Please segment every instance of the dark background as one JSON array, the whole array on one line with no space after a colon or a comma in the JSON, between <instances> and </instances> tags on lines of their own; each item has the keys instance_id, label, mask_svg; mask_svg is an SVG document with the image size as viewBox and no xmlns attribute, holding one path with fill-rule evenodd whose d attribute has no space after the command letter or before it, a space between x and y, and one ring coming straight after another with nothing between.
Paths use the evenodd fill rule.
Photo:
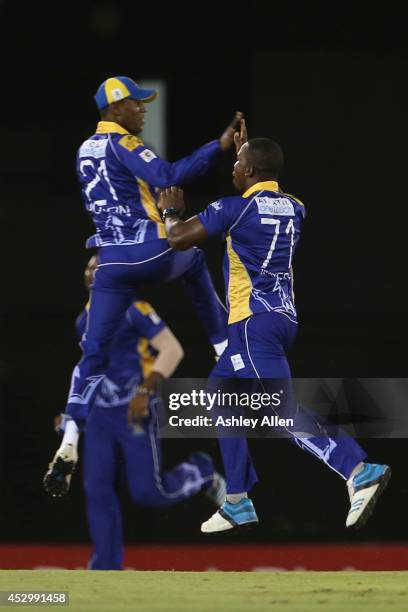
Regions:
<instances>
[{"instance_id":1,"label":"dark background","mask_svg":"<svg viewBox=\"0 0 408 612\"><path fill-rule=\"evenodd\" d=\"M83 243L92 230L81 203L74 168L75 151L81 142L94 131L97 115L92 96L100 83L110 75L165 79L168 86L168 159L174 160L220 134L236 109L245 111L250 137L269 136L281 144L287 157L280 184L307 204L308 217L295 261L295 288L300 325L291 360L294 376L367 377L407 377L407 326L405 232L406 223L407 63L402 17L390 10L364 15L348 9L277 8L255 2L240 12L233 8L226 14L211 3L189 9L136 7L134 3L84 2L48 11L49 26L33 21L27 11L22 22L11 2L0 3L2 15L4 64L3 84L8 96L0 120L3 140L1 157L2 273L0 379L0 536L3 541L83 541L88 539L79 466L69 497L63 500L48 499L41 489L41 480L58 442L52 428L52 417L64 407L72 367L80 356L74 333L74 320L86 300L81 276L88 256ZM391 463L394 476L368 527L354 537L345 531L344 523L348 505L343 482L320 463L284 441L250 441L261 482L252 493L262 523L251 539L259 541L407 540L408 487L406 481L407 440L361 440L372 461ZM134 507L123 492L127 541L201 541L197 526L213 511L208 501L200 496L164 513ZM212 353L180 286L147 287L142 295L151 301L182 342L186 357L175 375L203 377L213 365ZM231 174L234 157L231 153L206 177L187 191L187 201L192 214L221 195L232 194ZM198 447L219 457L215 441L165 441L165 466L173 465ZM221 246L213 241L205 249L217 289L224 295L220 270Z\"/></svg>"}]
</instances>

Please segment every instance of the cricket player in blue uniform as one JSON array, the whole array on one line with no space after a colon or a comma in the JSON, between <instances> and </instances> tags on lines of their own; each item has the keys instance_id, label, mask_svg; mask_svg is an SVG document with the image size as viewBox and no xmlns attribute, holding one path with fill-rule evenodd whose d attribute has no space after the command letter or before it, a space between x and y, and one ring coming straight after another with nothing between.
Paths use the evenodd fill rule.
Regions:
<instances>
[{"instance_id":1,"label":"cricket player in blue uniform","mask_svg":"<svg viewBox=\"0 0 408 612\"><path fill-rule=\"evenodd\" d=\"M81 427L85 422L94 396L103 379L108 360L109 348L123 315L133 300L135 293L142 284L171 281L176 278L182 278L209 338L217 353L221 353L226 344L226 328L223 309L218 300L202 252L196 247L181 253L173 250L167 240L163 223L156 207L155 189L175 184L184 185L205 173L221 154L232 146L236 126L243 114L237 113L233 122L218 139L203 146L188 156L173 163L166 162L145 146L139 135L143 128L146 105L154 100L158 92L141 88L129 77L114 77L106 80L97 90L95 100L101 116L96 132L80 146L77 157L77 172L85 206L95 225L96 233L87 241L87 247L98 247L99 264L92 287L87 327L81 343L83 357L73 371L65 418L71 420L70 428Z\"/></svg>"},{"instance_id":2,"label":"cricket player in blue uniform","mask_svg":"<svg viewBox=\"0 0 408 612\"><path fill-rule=\"evenodd\" d=\"M245 124L242 119L242 129L235 137L238 154L233 173L234 186L243 195L222 198L208 206L204 211L184 222L180 220L180 213L184 209L183 192L177 187L165 189L160 194L158 206L162 212L170 245L175 249L182 250L201 243L209 236L226 235L227 246L224 264L224 274L229 308L228 345L212 373L215 378L241 378L290 380L291 374L286 355L295 338L297 321L293 292L292 262L300 234L305 213L304 205L296 198L281 192L277 181L283 162L283 154L278 144L266 138L254 139L247 142ZM314 414L303 410L301 415L295 414L294 430L287 430L287 435L303 449L316 456L347 481L351 505L346 523L347 527L361 527L369 517L380 494L389 480L390 470L389 466L365 463L366 454L354 439L344 434L331 438L327 430L319 424ZM223 505L201 528L203 533L216 533L259 522L256 513L247 494L257 479L244 437L231 438L219 437L227 482L227 498ZM314 432L310 436L299 432Z\"/></svg>"},{"instance_id":3,"label":"cricket player in blue uniform","mask_svg":"<svg viewBox=\"0 0 408 612\"><path fill-rule=\"evenodd\" d=\"M162 379L172 375L183 357L182 347L165 323L147 302L135 301L127 310L109 350L109 363L105 378L99 387L88 418L85 432L83 466L89 528L94 549L89 569L110 570L123 569L123 532L118 490L118 486L125 481L135 504L153 508L164 508L177 504L202 490L219 508L225 499L225 480L216 472L212 459L204 453L194 452L188 460L163 473L162 466L161 449L156 430L156 397L153 390ZM64 495L69 488L72 470L63 471L69 462L72 469L78 459L76 443L63 444L44 479L45 490L55 497ZM76 320L77 336L81 338L86 328L89 310L89 303ZM88 283L96 266L96 258L92 257L88 265L85 278ZM146 394L146 384L151 390Z\"/></svg>"}]
</instances>

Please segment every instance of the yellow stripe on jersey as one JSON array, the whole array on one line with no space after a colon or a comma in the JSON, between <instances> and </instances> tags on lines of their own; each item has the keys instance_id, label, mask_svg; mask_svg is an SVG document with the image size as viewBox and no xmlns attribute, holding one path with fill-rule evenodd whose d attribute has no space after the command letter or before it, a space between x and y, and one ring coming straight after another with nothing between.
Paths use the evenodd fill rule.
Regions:
<instances>
[{"instance_id":1,"label":"yellow stripe on jersey","mask_svg":"<svg viewBox=\"0 0 408 612\"><path fill-rule=\"evenodd\" d=\"M150 191L147 183L141 179L137 178L137 183L138 183L141 202L144 209L149 218L157 223L158 238L166 238L165 226L161 219L161 218L157 209L155 201Z\"/></svg>"},{"instance_id":2,"label":"yellow stripe on jersey","mask_svg":"<svg viewBox=\"0 0 408 612\"><path fill-rule=\"evenodd\" d=\"M282 195L287 196L295 200L299 205L304 206L303 202L293 195L288 193L283 193L282 191Z\"/></svg>"},{"instance_id":3,"label":"yellow stripe on jersey","mask_svg":"<svg viewBox=\"0 0 408 612\"><path fill-rule=\"evenodd\" d=\"M231 236L227 235L227 250L229 261L229 271L228 294L229 305L230 311L228 323L234 323L244 319L252 315L252 312L249 306L252 284L250 277L238 254L233 250Z\"/></svg>"},{"instance_id":4,"label":"yellow stripe on jersey","mask_svg":"<svg viewBox=\"0 0 408 612\"><path fill-rule=\"evenodd\" d=\"M155 313L154 309L151 305L151 304L145 301L135 301L133 305L135 309L136 309L143 315L149 315L153 313Z\"/></svg>"},{"instance_id":5,"label":"yellow stripe on jersey","mask_svg":"<svg viewBox=\"0 0 408 612\"><path fill-rule=\"evenodd\" d=\"M242 195L243 198L247 198L255 192L260 191L268 191L279 192L279 187L278 182L274 181L265 181L254 184Z\"/></svg>"},{"instance_id":6,"label":"yellow stripe on jersey","mask_svg":"<svg viewBox=\"0 0 408 612\"><path fill-rule=\"evenodd\" d=\"M138 353L140 357L140 364L142 369L143 379L145 379L149 376L152 371L155 360L155 356L151 354L149 347L149 341L145 338L140 338L138 342L137 349Z\"/></svg>"},{"instance_id":7,"label":"yellow stripe on jersey","mask_svg":"<svg viewBox=\"0 0 408 612\"><path fill-rule=\"evenodd\" d=\"M119 144L131 152L133 151L139 146L143 145L143 143L140 139L135 136L128 134L124 136L118 141L118 145Z\"/></svg>"},{"instance_id":8,"label":"yellow stripe on jersey","mask_svg":"<svg viewBox=\"0 0 408 612\"><path fill-rule=\"evenodd\" d=\"M125 134L129 134L128 131L121 126L115 122L103 121L99 121L97 125L97 129L96 132L97 134L112 133Z\"/></svg>"},{"instance_id":9,"label":"yellow stripe on jersey","mask_svg":"<svg viewBox=\"0 0 408 612\"><path fill-rule=\"evenodd\" d=\"M144 379L151 373L156 357L157 356L153 355L150 349L150 341L145 338L141 337L139 340L137 348L140 358L140 363ZM133 303L134 308L138 310L142 315L147 316L153 314L157 314L151 304L145 301L137 301Z\"/></svg>"}]
</instances>

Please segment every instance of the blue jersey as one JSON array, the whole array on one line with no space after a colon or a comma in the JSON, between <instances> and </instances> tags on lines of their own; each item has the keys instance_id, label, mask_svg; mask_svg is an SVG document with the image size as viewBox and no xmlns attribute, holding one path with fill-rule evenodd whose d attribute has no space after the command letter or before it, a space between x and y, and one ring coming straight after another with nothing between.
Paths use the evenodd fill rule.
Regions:
<instances>
[{"instance_id":1,"label":"blue jersey","mask_svg":"<svg viewBox=\"0 0 408 612\"><path fill-rule=\"evenodd\" d=\"M95 399L95 405L108 407L125 404L132 399L137 385L150 374L157 353L154 348L150 346L149 341L159 333L166 325L148 302L137 301L129 307L110 347L109 354L109 367ZM78 317L76 321L77 334L81 338L86 329L88 310L88 305Z\"/></svg>"},{"instance_id":2,"label":"blue jersey","mask_svg":"<svg viewBox=\"0 0 408 612\"><path fill-rule=\"evenodd\" d=\"M97 233L88 239L87 247L94 247L116 245L131 245L166 238L165 229L156 206L155 193L154 189L183 184L205 173L221 150L219 141L213 141L196 150L193 154L173 163L162 160L144 145L142 140L130 134L118 124L112 122L100 121L96 133L82 144L77 154L77 171L84 203L94 222Z\"/></svg>"},{"instance_id":3,"label":"blue jersey","mask_svg":"<svg viewBox=\"0 0 408 612\"><path fill-rule=\"evenodd\" d=\"M296 315L292 287L292 260L300 234L305 212L303 204L291 195L280 193L277 181L268 181L255 184L241 196L223 198L209 205L198 217L210 236L220 234L227 234L227 246L224 262L224 277L229 308L229 324L238 322L254 314L272 311L280 312L296 323Z\"/></svg>"}]
</instances>

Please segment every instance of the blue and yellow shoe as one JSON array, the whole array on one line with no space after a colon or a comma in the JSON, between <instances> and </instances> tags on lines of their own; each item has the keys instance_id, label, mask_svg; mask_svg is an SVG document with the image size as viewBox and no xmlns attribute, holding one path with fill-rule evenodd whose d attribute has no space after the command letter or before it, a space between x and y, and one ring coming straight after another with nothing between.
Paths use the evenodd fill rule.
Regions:
<instances>
[{"instance_id":1,"label":"blue and yellow shoe","mask_svg":"<svg viewBox=\"0 0 408 612\"><path fill-rule=\"evenodd\" d=\"M346 521L346 526L350 528L359 529L365 524L370 517L378 500L379 497L386 487L391 476L391 468L387 465L383 465L363 463L361 468L354 476L350 477L347 483L351 506Z\"/></svg>"},{"instance_id":2,"label":"blue and yellow shoe","mask_svg":"<svg viewBox=\"0 0 408 612\"><path fill-rule=\"evenodd\" d=\"M239 502L234 504L226 501L216 513L211 516L208 520L201 525L201 532L205 534L213 534L227 531L240 529L258 524L258 518L251 500L246 497Z\"/></svg>"}]
</instances>

